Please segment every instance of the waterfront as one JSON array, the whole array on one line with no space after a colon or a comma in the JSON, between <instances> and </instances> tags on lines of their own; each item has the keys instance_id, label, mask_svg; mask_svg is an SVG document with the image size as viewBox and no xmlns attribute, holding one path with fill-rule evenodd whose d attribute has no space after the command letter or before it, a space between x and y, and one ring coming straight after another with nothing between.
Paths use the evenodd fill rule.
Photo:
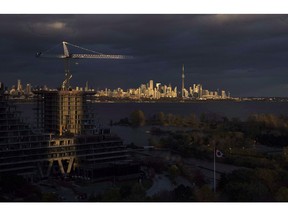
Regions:
<instances>
[{"instance_id":1,"label":"waterfront","mask_svg":"<svg viewBox=\"0 0 288 216\"><path fill-rule=\"evenodd\" d=\"M238 118L244 121L249 115L257 113L258 114L262 113L265 114L288 115L288 103L284 102L262 102L252 101L246 102L224 101L201 101L203 102L167 103L99 103L95 104L95 110L101 120L105 123L109 123L110 120L117 121L121 118L129 117L130 113L138 109L142 110L148 117L156 113L161 112L168 114L168 113L185 116L192 113L199 116L203 113L212 113L216 114L230 118Z\"/></svg>"},{"instance_id":2,"label":"waterfront","mask_svg":"<svg viewBox=\"0 0 288 216\"><path fill-rule=\"evenodd\" d=\"M92 104L97 115L97 118L102 125L109 127L110 122L116 122L123 118L129 117L130 114L135 110L139 109L143 111L146 117L150 117L152 115L160 112L169 113L177 115L187 116L193 113L199 117L202 113L211 113L232 118L238 118L245 121L249 115L256 113L282 115L288 115L288 102L280 102L248 101L244 102L226 101L204 101L202 102L176 103L98 103ZM120 126L112 126L111 131L119 135L123 140L125 144L135 143L134 144L143 146L148 144L148 140L150 137L149 131L152 127L147 126L135 128ZM23 112L23 117L25 121L32 121L33 110L34 104L30 103L25 103L23 104L16 104L19 106L19 110Z\"/></svg>"}]
</instances>

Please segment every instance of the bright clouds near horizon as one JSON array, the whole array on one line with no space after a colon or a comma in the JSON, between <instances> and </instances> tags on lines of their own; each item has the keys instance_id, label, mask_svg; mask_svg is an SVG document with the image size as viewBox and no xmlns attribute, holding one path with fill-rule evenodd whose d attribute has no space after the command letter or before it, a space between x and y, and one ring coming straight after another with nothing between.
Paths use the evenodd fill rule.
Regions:
<instances>
[{"instance_id":1,"label":"bright clouds near horizon","mask_svg":"<svg viewBox=\"0 0 288 216\"><path fill-rule=\"evenodd\" d=\"M47 28L49 28L57 30L61 30L65 28L66 27L66 23L62 22L56 21L57 22L49 23L46 24Z\"/></svg>"}]
</instances>

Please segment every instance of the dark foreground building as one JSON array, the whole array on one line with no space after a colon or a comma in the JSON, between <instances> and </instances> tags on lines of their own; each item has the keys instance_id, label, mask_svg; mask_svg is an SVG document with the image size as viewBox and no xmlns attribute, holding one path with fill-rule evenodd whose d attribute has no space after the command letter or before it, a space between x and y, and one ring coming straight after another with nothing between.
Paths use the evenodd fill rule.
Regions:
<instances>
[{"instance_id":1,"label":"dark foreground building","mask_svg":"<svg viewBox=\"0 0 288 216\"><path fill-rule=\"evenodd\" d=\"M15 106L8 99L8 95L3 88L0 91L0 173L14 173L25 176L26 178L45 177L53 175L78 175L88 178L96 178L105 176L120 175L127 175L138 172L138 165L133 163L130 156L121 139L114 135L110 134L110 130L101 128L97 125L89 101L94 92L75 89L63 90L37 90L33 92L38 95L36 114L37 131L21 120L21 117Z\"/></svg>"}]
</instances>

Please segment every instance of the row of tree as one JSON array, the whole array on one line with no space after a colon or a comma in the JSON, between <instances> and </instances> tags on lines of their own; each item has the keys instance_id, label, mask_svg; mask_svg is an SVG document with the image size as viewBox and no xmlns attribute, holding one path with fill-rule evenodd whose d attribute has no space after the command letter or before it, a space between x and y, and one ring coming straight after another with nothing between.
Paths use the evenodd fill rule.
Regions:
<instances>
[{"instance_id":1,"label":"row of tree","mask_svg":"<svg viewBox=\"0 0 288 216\"><path fill-rule=\"evenodd\" d=\"M288 172L283 169L277 169L257 168L255 169L242 169L236 170L229 174L222 176L218 189L219 189L220 195L224 201L244 201L248 202L255 201L284 201L288 202Z\"/></svg>"},{"instance_id":2,"label":"row of tree","mask_svg":"<svg viewBox=\"0 0 288 216\"><path fill-rule=\"evenodd\" d=\"M162 148L169 149L184 157L194 157L206 160L213 160L214 145L224 153L224 157L218 160L224 163L245 167L245 169L236 170L229 174L222 176L218 187L217 198L211 191L207 184L198 185L194 188L185 188L181 187L173 192L164 192L153 198L156 200L169 200L176 199L178 192L182 190L181 194L189 201L211 201L215 200L222 201L288 201L288 174L287 170L288 166L288 117L269 114L257 114L249 116L246 120L240 120L236 118L231 119L214 114L202 114L198 117L192 114L188 116L182 116L170 114L166 114L161 112L146 118L143 111L139 110L133 112L130 117L126 119L129 125L136 126L150 125L157 126L167 126L186 127L186 130L172 131L164 133L165 127L160 128L161 133L150 138L150 144L158 148ZM258 150L258 145L266 145L277 148L283 147L283 151L276 154L272 153L265 153ZM170 167L170 175L173 176L178 171Z\"/></svg>"},{"instance_id":3,"label":"row of tree","mask_svg":"<svg viewBox=\"0 0 288 216\"><path fill-rule=\"evenodd\" d=\"M244 122L236 118L229 119L214 113L202 113L198 118L194 113L187 116L174 115L170 113L166 114L162 112L157 113L147 118L142 110L134 110L129 117L122 119L116 124L136 127L140 127L145 125L156 126L168 126L192 128L195 130L209 131L216 130L218 137L214 136L214 138L227 147L227 142L234 143L236 139L239 144L239 139L242 140L241 147L250 146L255 142L265 145L280 147L288 146L288 117L281 115L279 116L271 114L255 114L248 117Z\"/></svg>"},{"instance_id":4,"label":"row of tree","mask_svg":"<svg viewBox=\"0 0 288 216\"><path fill-rule=\"evenodd\" d=\"M48 201L52 202L59 201L59 197L57 194L53 193L44 193L36 186L30 183L25 179L21 176L9 174L1 174L0 177L0 201L3 202L20 201L31 202Z\"/></svg>"}]
</instances>

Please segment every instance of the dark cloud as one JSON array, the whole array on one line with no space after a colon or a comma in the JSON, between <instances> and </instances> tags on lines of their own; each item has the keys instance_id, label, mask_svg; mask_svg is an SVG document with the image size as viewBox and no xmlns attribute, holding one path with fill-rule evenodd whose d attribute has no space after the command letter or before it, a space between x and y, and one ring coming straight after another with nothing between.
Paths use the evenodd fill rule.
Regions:
<instances>
[{"instance_id":1,"label":"dark cloud","mask_svg":"<svg viewBox=\"0 0 288 216\"><path fill-rule=\"evenodd\" d=\"M186 80L187 86L196 83L202 83L204 88L213 90L218 88L225 89L235 96L257 95L272 96L288 96L287 87L288 73L286 73L288 65L287 57L288 51L288 15L184 15L136 15L130 14L112 15L62 15L42 14L40 15L0 15L0 29L1 33L0 42L1 51L0 56L0 80L10 85L14 84L18 78L26 82L34 84L47 84L52 87L57 87L62 82L64 65L60 60L42 59L36 59L34 54L38 51L44 51L60 43L57 51L61 52L61 41L68 41L74 44L103 53L133 55L135 59L120 61L96 60L83 60L72 63L73 85L84 85L85 81L89 79L90 84L96 88L136 87L152 79L158 82L180 86L181 65L185 63Z\"/></svg>"}]
</instances>

